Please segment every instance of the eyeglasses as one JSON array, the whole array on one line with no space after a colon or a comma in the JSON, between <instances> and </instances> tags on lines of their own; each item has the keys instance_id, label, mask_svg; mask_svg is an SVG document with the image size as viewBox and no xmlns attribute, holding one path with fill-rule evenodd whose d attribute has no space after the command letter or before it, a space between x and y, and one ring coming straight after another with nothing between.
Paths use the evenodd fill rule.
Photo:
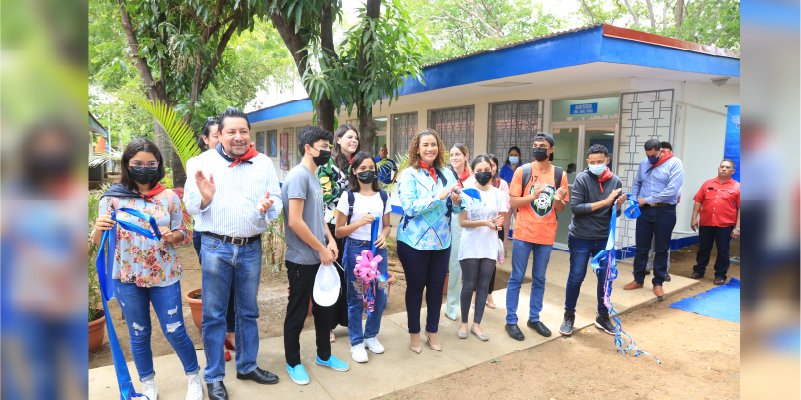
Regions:
<instances>
[{"instance_id":1,"label":"eyeglasses","mask_svg":"<svg viewBox=\"0 0 801 400\"><path fill-rule=\"evenodd\" d=\"M159 161L153 161L145 163L138 161L132 161L129 163L130 167L131 167L139 169L144 168L153 169L157 169L159 165Z\"/></svg>"}]
</instances>

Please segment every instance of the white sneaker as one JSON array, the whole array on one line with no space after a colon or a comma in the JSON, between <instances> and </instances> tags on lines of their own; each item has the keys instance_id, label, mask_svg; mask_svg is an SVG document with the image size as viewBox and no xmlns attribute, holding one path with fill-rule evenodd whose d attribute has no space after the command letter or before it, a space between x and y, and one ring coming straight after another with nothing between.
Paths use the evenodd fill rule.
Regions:
<instances>
[{"instance_id":1,"label":"white sneaker","mask_svg":"<svg viewBox=\"0 0 801 400\"><path fill-rule=\"evenodd\" d=\"M365 349L364 343L362 343L351 347L351 352L352 358L355 362L362 363L366 363L368 360L368 355Z\"/></svg>"},{"instance_id":2,"label":"white sneaker","mask_svg":"<svg viewBox=\"0 0 801 400\"><path fill-rule=\"evenodd\" d=\"M158 393L158 389L156 383L154 379L149 379L151 380L143 381L142 393L147 399L152 400L157 400Z\"/></svg>"},{"instance_id":3,"label":"white sneaker","mask_svg":"<svg viewBox=\"0 0 801 400\"><path fill-rule=\"evenodd\" d=\"M376 354L379 354L384 353L385 349L381 343L380 343L376 337L371 337L373 338L366 338L364 342L364 343L368 349L372 352Z\"/></svg>"},{"instance_id":4,"label":"white sneaker","mask_svg":"<svg viewBox=\"0 0 801 400\"><path fill-rule=\"evenodd\" d=\"M203 390L200 376L199 372L188 376L188 383L187 387L186 400L203 400Z\"/></svg>"}]
</instances>

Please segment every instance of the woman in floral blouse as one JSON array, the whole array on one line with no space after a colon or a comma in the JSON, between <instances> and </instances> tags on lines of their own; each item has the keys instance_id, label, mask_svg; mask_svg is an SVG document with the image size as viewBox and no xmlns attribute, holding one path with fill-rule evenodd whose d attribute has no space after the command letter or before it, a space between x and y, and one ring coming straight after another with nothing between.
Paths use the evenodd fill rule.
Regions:
<instances>
[{"instance_id":1,"label":"woman in floral blouse","mask_svg":"<svg viewBox=\"0 0 801 400\"><path fill-rule=\"evenodd\" d=\"M173 245L181 242L186 236L186 229L182 224L182 209L180 199L170 190L164 188L159 182L165 175L162 157L159 151L152 142L138 138L131 141L122 154L122 182L112 186L101 199L93 237L94 242L99 244L103 231L115 228L115 223L110 216L115 209L130 208L154 217L163 239L157 241L127 230L116 228L117 245L114 256L113 275L115 293L129 329L130 347L139 376L143 384L142 392L152 400L158 398L150 343L151 331L150 303L156 312L163 332L183 364L184 371L189 378L186 399L201 400L203 395L198 362L194 346L186 331L183 317L180 281L182 271ZM145 229L151 229L149 222L120 211L117 218L140 226Z\"/></svg>"}]
</instances>

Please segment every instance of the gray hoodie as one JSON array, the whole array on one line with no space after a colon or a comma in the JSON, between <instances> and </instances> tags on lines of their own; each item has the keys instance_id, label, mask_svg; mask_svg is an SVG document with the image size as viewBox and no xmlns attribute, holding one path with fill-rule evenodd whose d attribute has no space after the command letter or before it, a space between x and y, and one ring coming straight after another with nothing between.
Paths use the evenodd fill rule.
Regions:
<instances>
[{"instance_id":1,"label":"gray hoodie","mask_svg":"<svg viewBox=\"0 0 801 400\"><path fill-rule=\"evenodd\" d=\"M569 230L570 235L579 239L596 240L602 240L607 238L612 209L611 206L599 209L594 212L591 211L591 203L606 199L612 191L623 186L619 176L614 175L602 184L603 191L599 185L598 177L585 169L576 176L570 196L570 205L573 215Z\"/></svg>"}]
</instances>

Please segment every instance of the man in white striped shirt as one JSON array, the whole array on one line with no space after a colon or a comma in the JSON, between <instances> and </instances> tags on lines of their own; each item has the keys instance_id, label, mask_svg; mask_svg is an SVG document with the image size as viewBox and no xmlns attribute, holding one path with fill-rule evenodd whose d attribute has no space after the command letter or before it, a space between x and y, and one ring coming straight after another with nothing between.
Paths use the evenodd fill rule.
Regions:
<instances>
[{"instance_id":1,"label":"man in white striped shirt","mask_svg":"<svg viewBox=\"0 0 801 400\"><path fill-rule=\"evenodd\" d=\"M201 249L203 314L202 333L207 364L204 374L210 400L229 399L223 381L225 373L224 348L227 304L233 282L236 302L236 360L237 378L253 380L262 384L278 383L278 376L257 367L256 360L259 346L257 293L260 279L262 252L261 234L267 229L267 222L277 218L282 208L278 180L271 160L265 155L257 152L250 142L250 125L244 113L235 108L227 108L219 120L220 144L187 162L187 177L184 200L187 211L195 216L195 228L203 232Z\"/></svg>"}]
</instances>

